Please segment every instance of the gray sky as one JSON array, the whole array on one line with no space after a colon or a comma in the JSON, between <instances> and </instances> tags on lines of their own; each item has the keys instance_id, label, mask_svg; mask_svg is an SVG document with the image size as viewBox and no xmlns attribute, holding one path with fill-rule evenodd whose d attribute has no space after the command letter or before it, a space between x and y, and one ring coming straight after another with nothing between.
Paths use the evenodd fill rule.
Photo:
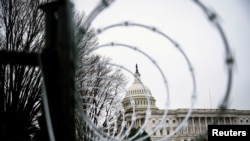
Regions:
<instances>
[{"instance_id":1,"label":"gray sky","mask_svg":"<svg viewBox=\"0 0 250 141\"><path fill-rule=\"evenodd\" d=\"M189 58L194 69L197 85L197 98L194 108L217 108L224 96L226 90L227 78L227 68L224 62L225 58L225 53L222 41L216 29L207 19L204 13L195 3L190 0L116 0L110 7L106 9L93 21L92 26L95 29L126 21L152 26L163 32L179 43L182 48ZM137 27L121 27L117 28L113 28L99 35L98 38L100 44L105 44L110 42L114 42L126 44L138 47L153 58L162 69L168 82L170 98L170 108L189 108L192 91L192 81L187 63L178 50L167 40L161 36L153 32ZM250 110L250 68L249 64L250 56L250 37L249 39L250 31L250 0L208 0L204 2L207 6L215 11L219 16L219 21L223 28L228 39L235 61L232 90L229 102L229 108L238 109L246 109ZM96 53L111 57L114 63L121 65L135 73L135 65L137 62L141 75L141 79L145 85L149 87L153 95L156 99L156 105L163 109L166 99L166 91L161 77L159 72L149 59L137 52L128 48L114 46L116 47L107 47L98 49ZM80 10L84 10L88 15L97 4L99 0L74 0L76 8ZM132 75L126 73L129 79L129 87L134 79Z\"/></svg>"}]
</instances>

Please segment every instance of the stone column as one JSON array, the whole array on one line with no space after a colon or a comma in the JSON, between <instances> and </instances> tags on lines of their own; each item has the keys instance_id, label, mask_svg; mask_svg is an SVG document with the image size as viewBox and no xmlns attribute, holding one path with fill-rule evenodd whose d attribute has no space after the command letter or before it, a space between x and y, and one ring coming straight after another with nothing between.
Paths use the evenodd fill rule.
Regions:
<instances>
[{"instance_id":1,"label":"stone column","mask_svg":"<svg viewBox=\"0 0 250 141\"><path fill-rule=\"evenodd\" d=\"M201 124L200 117L198 117L199 123L199 130L201 134Z\"/></svg>"},{"instance_id":2,"label":"stone column","mask_svg":"<svg viewBox=\"0 0 250 141\"><path fill-rule=\"evenodd\" d=\"M194 122L194 117L192 117L192 124L193 132L191 133L195 133L195 129Z\"/></svg>"},{"instance_id":3,"label":"stone column","mask_svg":"<svg viewBox=\"0 0 250 141\"><path fill-rule=\"evenodd\" d=\"M205 129L207 130L208 123L207 122L207 117L205 117Z\"/></svg>"}]
</instances>

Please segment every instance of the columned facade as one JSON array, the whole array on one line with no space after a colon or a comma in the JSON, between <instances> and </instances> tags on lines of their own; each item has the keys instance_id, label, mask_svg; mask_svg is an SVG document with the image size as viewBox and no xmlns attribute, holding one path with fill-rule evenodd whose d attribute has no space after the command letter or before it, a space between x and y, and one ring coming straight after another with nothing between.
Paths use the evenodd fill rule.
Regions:
<instances>
[{"instance_id":1,"label":"columned facade","mask_svg":"<svg viewBox=\"0 0 250 141\"><path fill-rule=\"evenodd\" d=\"M147 133L151 133L161 121L165 110L160 109L155 106L155 100L151 93L150 89L141 82L140 78L140 74L138 70L138 66L136 65L135 79L133 84L128 88L128 92L122 102L125 110L125 117L127 130L131 126L135 128L138 128L145 124L145 130ZM169 141L194 141L196 137L206 132L208 127L208 125L216 123L218 124L225 125L223 124L232 125L237 124L250 125L250 110L243 110L229 109L225 110L224 114L218 117L219 109L193 109L191 115L188 119L183 128L169 139ZM161 125L161 128L151 135L151 138L153 141L169 135L182 123L189 109L170 109L166 117ZM146 120L147 115L148 111L150 113L150 117Z\"/></svg>"}]
</instances>

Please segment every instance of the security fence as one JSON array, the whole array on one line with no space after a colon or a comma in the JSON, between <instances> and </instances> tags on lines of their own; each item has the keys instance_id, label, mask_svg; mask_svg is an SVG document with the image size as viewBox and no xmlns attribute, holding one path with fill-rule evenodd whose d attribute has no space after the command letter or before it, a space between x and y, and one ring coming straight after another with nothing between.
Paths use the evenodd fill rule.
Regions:
<instances>
[{"instance_id":1,"label":"security fence","mask_svg":"<svg viewBox=\"0 0 250 141\"><path fill-rule=\"evenodd\" d=\"M74 44L74 38L72 16L72 3L67 0L59 0L39 6L45 14L45 19L46 23L45 30L46 39L45 48L42 53L32 53L9 51L0 51L0 60L1 64L19 64L37 66L42 70L43 86L43 94L42 103L45 116L46 126L48 133L49 140L82 140L75 135L87 136L86 140L144 140L162 129L169 112L169 91L167 78L158 64L150 55L136 46L122 43L114 42L109 43L90 48L86 52L90 53L107 46L112 47L120 46L131 50L146 57L155 67L159 72L162 78L164 86L166 90L166 107L163 113L162 118L151 132L144 136L138 138L143 132L150 119L152 112L150 105L150 97L149 93L145 93L145 97L148 104L146 108L144 121L134 135L129 136L136 121L137 111L135 107L135 101L131 95L129 97L132 109L130 123L129 127L125 126L128 122L126 116L126 112L122 107L119 112L121 117L106 123L105 129L98 125L94 124L90 117L90 113L82 108L86 105L95 109L101 108L90 104L83 103L82 99L101 101L104 100L100 97L94 97L77 94L76 87L83 82L83 79L94 79L90 77L86 77L75 81L75 73L81 69L86 69L106 65L116 67L133 75L134 73L120 64L104 63L97 63L86 66L76 67L76 48ZM165 140L169 139L181 130L186 124L191 115L197 95L197 86L196 77L194 72L195 68L180 44L167 34L155 27L149 26L145 23L137 23L128 21L110 25L96 30L97 36L104 34L108 30L123 27L129 28L132 27L140 28L165 39L166 41L171 43L174 48L181 54L187 64L192 82L192 92L191 99L192 103L185 116L177 127L170 133L158 140ZM227 67L227 79L226 90L224 96L223 101L219 107L220 111L217 116L220 117L226 109L231 90L234 60L228 42L227 38L218 19L218 14L204 5L200 0L193 0L192 3L200 8L200 12L203 12L207 17L207 21L214 26L222 40L224 45L225 59L225 63ZM114 0L102 0L92 12L88 15L86 20L83 25L82 31L85 33L92 28L92 23L103 10L113 4ZM104 90L106 88L91 86L84 89L97 89ZM75 124L76 120L81 124L77 128ZM135 74L135 78L142 84L139 78ZM121 88L127 93L126 88ZM105 78L112 81L112 78ZM216 125L217 120L213 121ZM76 128L79 129L76 134Z\"/></svg>"},{"instance_id":2,"label":"security fence","mask_svg":"<svg viewBox=\"0 0 250 141\"><path fill-rule=\"evenodd\" d=\"M87 123L98 137L99 139L104 140L106 139L111 140L146 140L149 136L153 135L157 132L161 131L169 113L169 90L168 85L167 78L164 73L160 66L155 59L148 54L137 46L131 45L124 43L120 43L115 41L109 43L103 44L90 49L90 52L106 47L121 47L126 48L144 56L155 66L162 77L163 83L165 87L166 91L166 106L163 113L162 118L151 131L148 135L139 138L135 138L142 134L151 118L152 112L150 105L150 97L149 93L145 93L146 100L148 105L144 112L145 112L144 117L145 115L144 121L139 128L135 134L131 137L127 138L129 135L133 127L136 123L138 114L139 114L135 107L135 99L133 99L133 96L126 91L126 94L130 96L130 103L133 108L132 108L130 120L128 121L126 117L127 112L123 109L121 110L122 116L119 120L123 120L116 123L111 123L110 128L114 125L113 129L105 134L104 135L103 131L97 128L88 120ZM187 112L185 118L183 118L178 127L173 130L172 132L165 136L160 138L159 140L168 140L183 129L192 114L193 107L197 99L197 86L196 77L194 72L195 68L193 67L192 63L183 49L181 45L170 36L155 27L150 26L145 23L138 23L127 21L119 23L113 24L108 26L100 28L96 30L97 35L104 34L108 30L120 28L128 28L132 27L141 28L148 31L157 36L162 37L167 41L170 42L175 49L180 52L180 53L186 62L192 81L192 87L191 104L190 108ZM217 117L220 117L227 108L227 105L231 89L233 73L234 58L230 49L227 38L220 23L218 19L218 14L204 4L198 0L194 0L189 2L191 2L195 5L200 8L200 12L202 12L206 15L207 21L214 26L224 45L225 59L225 63L227 67L227 82L226 89L223 100L219 108L221 110L218 113ZM113 0L108 1L101 1L93 11L89 14L85 24L86 30L91 27L91 24L100 13L106 8L113 4ZM136 75L135 74L120 64L107 64L109 65L117 67L126 71L132 75ZM197 136L197 141L203 137L207 138L205 132L199 139ZM212 122L217 125L218 119L216 119ZM136 76L134 77L143 85L139 78ZM127 126L128 122L130 122L129 128ZM119 131L117 127L121 128ZM95 140L95 138L92 139Z\"/></svg>"}]
</instances>

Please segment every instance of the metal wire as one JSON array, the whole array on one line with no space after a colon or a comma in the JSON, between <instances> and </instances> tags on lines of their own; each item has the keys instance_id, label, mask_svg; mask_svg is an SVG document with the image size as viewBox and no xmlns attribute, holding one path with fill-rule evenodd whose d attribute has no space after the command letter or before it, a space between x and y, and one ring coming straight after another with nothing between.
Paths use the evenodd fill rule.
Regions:
<instances>
[{"instance_id":1,"label":"metal wire","mask_svg":"<svg viewBox=\"0 0 250 141\"><path fill-rule=\"evenodd\" d=\"M105 27L101 29L97 29L97 35L102 34L111 29L125 27L132 27L132 26L145 29L151 32L156 33L157 36L161 36L173 45L181 54L185 60L189 68L190 74L191 79L192 77L192 82L191 105L185 117L176 129L168 135L158 140L167 140L178 132L184 127L192 113L195 102L197 98L196 87L196 80L193 67L187 55L179 43L177 42L165 33L159 30L155 27L149 26L143 24L128 22L121 22L123 23L113 24ZM194 4L198 6L201 10L207 16L208 20L215 28L218 32L224 45L225 52L226 56L225 63L227 67L227 85L224 97L222 102L219 108L220 112L218 116L222 115L224 110L227 108L228 99L230 95L232 84L234 59L231 52L226 35L223 30L218 20L218 14L204 5L201 1L197 0L193 0ZM167 92L166 105L165 110L160 121L154 129L148 135L143 137L139 139L140 141L145 139L161 129L163 122L166 118L168 113L169 107L170 99L167 80L164 73L162 72L161 68L153 58L148 54L141 50L137 47L125 44L113 42L101 45L95 48L90 49L88 52L92 52L103 47L111 47L118 46L127 48L132 50L145 56L158 70L162 77L165 88ZM116 137L114 132L111 134L109 130L107 133L103 132L94 125L92 123L84 112L82 112L82 119L93 131L97 138L102 140L121 140L125 139L128 135L133 126L136 119L135 106L135 102L133 97L124 89L129 96L131 105L133 108L131 119L131 124L127 130L122 134L125 128L126 122L125 118L124 109L122 111L122 128ZM97 16L114 1L109 1L102 1L91 13L86 22L85 29L88 29L91 25L92 22ZM150 105L148 104L146 114L145 113L146 120L135 135L127 140L133 140L139 135L140 135L145 128L147 124L148 120L151 115ZM108 64L122 69L132 74L132 72L123 66L118 64ZM148 102L149 103L149 95L145 94ZM78 101L79 106L81 107L81 103L82 102ZM97 98L95 97L84 97L87 98ZM85 66L85 70L89 66ZM103 65L101 64L93 64L96 65ZM83 79L88 79L87 77ZM115 122L115 127L117 124ZM91 138L95 140L96 138Z\"/></svg>"}]
</instances>

